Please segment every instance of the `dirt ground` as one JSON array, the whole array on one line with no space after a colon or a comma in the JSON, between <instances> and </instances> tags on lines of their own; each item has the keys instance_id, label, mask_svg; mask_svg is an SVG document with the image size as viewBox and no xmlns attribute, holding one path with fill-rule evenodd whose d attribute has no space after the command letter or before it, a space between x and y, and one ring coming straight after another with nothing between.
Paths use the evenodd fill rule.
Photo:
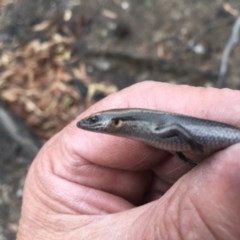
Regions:
<instances>
[{"instance_id":1,"label":"dirt ground","mask_svg":"<svg viewBox=\"0 0 240 240\"><path fill-rule=\"evenodd\" d=\"M238 0L225 1L219 0L214 1L166 0L90 0L86 1L76 0L62 1L58 0L39 0L35 1L27 0L1 0L0 5L0 99L12 110L23 119L32 132L43 142L49 138L63 127L80 112L96 101L111 93L137 82L148 79L160 81L198 86L214 86L218 80L220 64L223 50L231 34L232 28L240 10L240 4ZM4 229L0 227L0 240L13 239L17 230L21 200L21 191L24 179L29 163L22 164L19 172L19 165L16 161L16 167L19 173L14 184L21 183L16 187L5 181L5 188L0 188L0 197L7 194L11 194L8 211L0 212L0 223L4 221ZM226 81L228 87L240 89L240 47L235 47L231 53ZM4 174L14 174L14 161L11 170ZM5 178L3 171L0 179ZM10 206L17 206L14 210Z\"/></svg>"}]
</instances>

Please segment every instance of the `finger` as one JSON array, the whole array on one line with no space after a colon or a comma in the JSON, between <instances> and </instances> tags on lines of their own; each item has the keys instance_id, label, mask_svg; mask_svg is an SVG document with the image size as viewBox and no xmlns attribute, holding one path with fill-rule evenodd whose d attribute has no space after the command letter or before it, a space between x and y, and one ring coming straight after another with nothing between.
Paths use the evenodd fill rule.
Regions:
<instances>
[{"instance_id":1,"label":"finger","mask_svg":"<svg viewBox=\"0 0 240 240\"><path fill-rule=\"evenodd\" d=\"M80 155L86 159L100 165L128 169L137 169L151 166L159 162L164 158L159 152L140 143L117 137L108 136L103 134L93 133L76 128L76 122L80 119L94 112L114 108L132 108L137 107L161 110L186 114L207 119L218 120L235 125L240 125L240 105L238 104L240 100L240 96L239 92L231 90L221 90L210 88L200 88L185 86L180 86L163 83L151 82L146 82L134 85L116 94L112 95L98 103L82 114L65 130L64 142L69 148L73 152Z\"/></svg>"},{"instance_id":2,"label":"finger","mask_svg":"<svg viewBox=\"0 0 240 240\"><path fill-rule=\"evenodd\" d=\"M46 197L51 200L50 208L56 212L86 214L94 214L111 213L125 210L133 207L141 203L146 191L151 183L152 175L149 171L131 171L118 169L114 169L94 164L81 158L70 155L66 148L62 147L61 142L61 134L59 133L49 141L39 153L32 165L28 175L26 183L31 192L29 195L33 194Z\"/></svg>"}]
</instances>

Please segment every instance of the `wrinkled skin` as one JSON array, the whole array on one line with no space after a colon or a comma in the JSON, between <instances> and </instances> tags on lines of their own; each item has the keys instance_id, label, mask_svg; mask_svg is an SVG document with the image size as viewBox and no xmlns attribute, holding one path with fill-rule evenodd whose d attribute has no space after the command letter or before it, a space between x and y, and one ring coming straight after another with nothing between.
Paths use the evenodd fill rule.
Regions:
<instances>
[{"instance_id":1,"label":"wrinkled skin","mask_svg":"<svg viewBox=\"0 0 240 240\"><path fill-rule=\"evenodd\" d=\"M84 131L76 128L76 121L94 112L107 109L118 108L140 107L181 113L203 118L220 121L240 127L240 91L198 88L186 86L179 86L149 81L134 85L108 97L91 107L55 136L43 147L31 165L25 184L21 218L17 240L23 240L88 239L130 239L147 240L163 239L184 240L203 239L221 239L225 240L240 239L240 145L235 145L217 153L201 162L198 166L190 170L183 162L165 152L152 148L141 143L122 138Z\"/></svg>"}]
</instances>

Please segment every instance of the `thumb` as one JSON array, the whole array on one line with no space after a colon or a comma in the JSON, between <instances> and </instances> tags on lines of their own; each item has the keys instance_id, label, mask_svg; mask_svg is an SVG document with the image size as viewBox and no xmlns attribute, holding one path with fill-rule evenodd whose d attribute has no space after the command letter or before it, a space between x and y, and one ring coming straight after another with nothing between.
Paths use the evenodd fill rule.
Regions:
<instances>
[{"instance_id":1,"label":"thumb","mask_svg":"<svg viewBox=\"0 0 240 240\"><path fill-rule=\"evenodd\" d=\"M89 225L80 230L81 237L91 236L90 239L175 239L173 240L184 239L240 239L240 231L239 227L240 223L240 174L240 160L235 156L240 156L240 150L239 145L235 145L213 156L192 170L176 182L170 190L160 199L142 206L124 212L103 216Z\"/></svg>"}]
</instances>

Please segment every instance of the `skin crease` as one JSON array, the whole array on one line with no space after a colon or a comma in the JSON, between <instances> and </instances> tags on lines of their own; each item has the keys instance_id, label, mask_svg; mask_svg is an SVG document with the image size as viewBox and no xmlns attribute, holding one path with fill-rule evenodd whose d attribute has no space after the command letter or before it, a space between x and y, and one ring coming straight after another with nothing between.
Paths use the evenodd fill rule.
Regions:
<instances>
[{"instance_id":1,"label":"skin crease","mask_svg":"<svg viewBox=\"0 0 240 240\"><path fill-rule=\"evenodd\" d=\"M132 86L108 97L93 106L83 113L45 144L31 165L25 183L21 217L17 240L24 240L89 239L149 239L172 239L176 240L185 239L226 239L231 240L240 239L240 174L240 144L235 145L217 153L202 162L196 167L190 170L183 162L164 152L127 139L89 132L77 128L76 124L78 120L92 113L106 109L138 107L181 113L198 117L224 122L240 127L240 95L239 91L181 86L147 81Z\"/></svg>"}]
</instances>

